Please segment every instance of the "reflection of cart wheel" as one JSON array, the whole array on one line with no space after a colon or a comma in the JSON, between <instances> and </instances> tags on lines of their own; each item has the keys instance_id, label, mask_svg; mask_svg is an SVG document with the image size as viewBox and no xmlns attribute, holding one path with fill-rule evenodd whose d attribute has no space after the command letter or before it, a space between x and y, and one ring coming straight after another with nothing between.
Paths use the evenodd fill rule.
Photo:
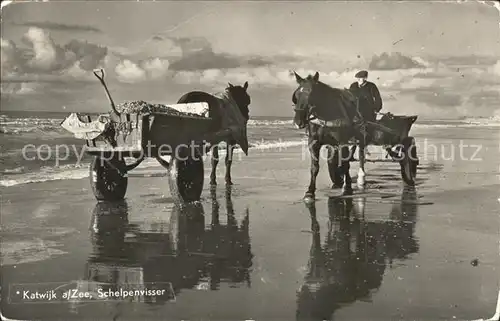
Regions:
<instances>
[{"instance_id":1,"label":"reflection of cart wheel","mask_svg":"<svg viewBox=\"0 0 500 321\"><path fill-rule=\"evenodd\" d=\"M204 180L204 166L202 157L197 155L179 155L181 156L172 161L169 173L169 183L172 196L179 199L181 202L186 203L199 201L202 193Z\"/></svg>"},{"instance_id":2,"label":"reflection of cart wheel","mask_svg":"<svg viewBox=\"0 0 500 321\"><path fill-rule=\"evenodd\" d=\"M95 156L90 166L90 180L93 192L97 200L113 201L122 200L124 197L127 189L128 181L128 177L118 172L116 168L124 169L126 165L123 159L114 158L110 160L101 159L101 158Z\"/></svg>"},{"instance_id":3,"label":"reflection of cart wheel","mask_svg":"<svg viewBox=\"0 0 500 321\"><path fill-rule=\"evenodd\" d=\"M417 172L418 159L417 156L417 148L413 137L407 137L403 140L402 145L403 145L402 150L403 156L400 162L402 179L406 184L410 186L414 186Z\"/></svg>"}]
</instances>

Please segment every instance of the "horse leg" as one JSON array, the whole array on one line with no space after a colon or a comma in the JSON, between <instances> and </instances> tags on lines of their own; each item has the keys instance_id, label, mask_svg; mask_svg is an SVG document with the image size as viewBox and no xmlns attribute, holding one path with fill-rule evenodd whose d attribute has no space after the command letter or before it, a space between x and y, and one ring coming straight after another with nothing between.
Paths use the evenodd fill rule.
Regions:
<instances>
[{"instance_id":1,"label":"horse leg","mask_svg":"<svg viewBox=\"0 0 500 321\"><path fill-rule=\"evenodd\" d=\"M357 149L357 145L355 144L351 147L350 152L350 161L354 161L354 157L356 149Z\"/></svg>"},{"instance_id":2,"label":"horse leg","mask_svg":"<svg viewBox=\"0 0 500 321\"><path fill-rule=\"evenodd\" d=\"M216 145L212 147L211 164L212 168L210 178L210 185L214 186L217 185L216 178L216 171L219 160L219 156L218 145Z\"/></svg>"},{"instance_id":3,"label":"horse leg","mask_svg":"<svg viewBox=\"0 0 500 321\"><path fill-rule=\"evenodd\" d=\"M353 150L349 150L349 146L341 146L340 149L341 165L342 173L344 176L343 194L348 194L352 193L352 179L350 175L350 160L352 156L351 151Z\"/></svg>"},{"instance_id":4,"label":"horse leg","mask_svg":"<svg viewBox=\"0 0 500 321\"><path fill-rule=\"evenodd\" d=\"M233 154L235 146L233 142L227 142L227 151L225 161L226 169L226 173L225 177L226 185L233 185L231 178L231 169Z\"/></svg>"},{"instance_id":5,"label":"horse leg","mask_svg":"<svg viewBox=\"0 0 500 321\"><path fill-rule=\"evenodd\" d=\"M332 188L341 188L344 183L343 180L341 173L343 169L339 166L340 164L339 150L336 147L332 146L328 146L328 169L330 178L333 184Z\"/></svg>"},{"instance_id":6,"label":"horse leg","mask_svg":"<svg viewBox=\"0 0 500 321\"><path fill-rule=\"evenodd\" d=\"M319 172L319 160L321 144L317 141L309 145L309 150L311 157L311 166L310 173L311 171L310 183L307 191L304 197L304 201L310 201L314 200L315 196L316 184L316 179Z\"/></svg>"},{"instance_id":7,"label":"horse leg","mask_svg":"<svg viewBox=\"0 0 500 321\"><path fill-rule=\"evenodd\" d=\"M359 167L357 179L357 185L359 189L364 189L365 185L365 175L366 177L365 168L365 149L366 147L364 142L360 142L359 149Z\"/></svg>"}]
</instances>

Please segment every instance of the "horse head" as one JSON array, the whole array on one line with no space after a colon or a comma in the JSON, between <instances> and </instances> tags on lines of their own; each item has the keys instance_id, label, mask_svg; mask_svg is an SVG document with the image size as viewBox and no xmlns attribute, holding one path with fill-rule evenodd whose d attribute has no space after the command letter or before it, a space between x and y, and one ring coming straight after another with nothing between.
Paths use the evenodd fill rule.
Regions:
<instances>
[{"instance_id":1,"label":"horse head","mask_svg":"<svg viewBox=\"0 0 500 321\"><path fill-rule=\"evenodd\" d=\"M319 74L317 71L314 76L309 75L305 78L303 78L294 71L295 78L299 86L294 92L292 97L292 101L294 105L294 109L295 113L294 120L295 125L300 129L304 128L308 122L311 110L310 97L314 87L319 81Z\"/></svg>"},{"instance_id":2,"label":"horse head","mask_svg":"<svg viewBox=\"0 0 500 321\"><path fill-rule=\"evenodd\" d=\"M251 102L250 96L249 96L247 92L248 86L248 82L245 82L243 86L235 86L230 83L228 83L228 87L226 89L229 93L238 106L242 114L245 118L247 121L249 118L249 106Z\"/></svg>"}]
</instances>

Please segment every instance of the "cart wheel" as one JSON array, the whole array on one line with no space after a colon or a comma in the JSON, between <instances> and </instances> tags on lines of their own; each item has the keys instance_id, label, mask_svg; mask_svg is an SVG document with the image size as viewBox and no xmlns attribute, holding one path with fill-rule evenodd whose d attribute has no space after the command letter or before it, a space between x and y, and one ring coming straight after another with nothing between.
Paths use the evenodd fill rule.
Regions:
<instances>
[{"instance_id":1,"label":"cart wheel","mask_svg":"<svg viewBox=\"0 0 500 321\"><path fill-rule=\"evenodd\" d=\"M94 158L90 166L90 180L93 192L97 200L102 201L118 201L124 199L128 184L128 177L119 173L116 168L126 169L126 165L123 159L114 158L110 160L101 159L100 157L94 157Z\"/></svg>"},{"instance_id":2,"label":"cart wheel","mask_svg":"<svg viewBox=\"0 0 500 321\"><path fill-rule=\"evenodd\" d=\"M419 162L417 154L417 147L415 143L415 139L412 137L406 137L402 143L403 147L402 148L403 157L400 162L402 179L406 184L410 186L414 186L417 173L417 166Z\"/></svg>"},{"instance_id":3,"label":"cart wheel","mask_svg":"<svg viewBox=\"0 0 500 321\"><path fill-rule=\"evenodd\" d=\"M192 156L187 153L182 153L185 155L172 160L169 172L169 180L170 190L173 197L178 199L183 203L187 203L199 201L202 193L204 181L204 166L202 157L197 155Z\"/></svg>"}]
</instances>

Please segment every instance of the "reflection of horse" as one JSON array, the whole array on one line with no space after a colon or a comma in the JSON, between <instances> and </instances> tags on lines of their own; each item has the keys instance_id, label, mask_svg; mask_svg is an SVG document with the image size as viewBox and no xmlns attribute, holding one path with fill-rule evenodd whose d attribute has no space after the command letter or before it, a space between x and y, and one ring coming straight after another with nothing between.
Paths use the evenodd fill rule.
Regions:
<instances>
[{"instance_id":1,"label":"reflection of horse","mask_svg":"<svg viewBox=\"0 0 500 321\"><path fill-rule=\"evenodd\" d=\"M329 222L325 240L321 243L320 229L316 214L316 208L314 203L308 205L311 219L312 241L308 271L303 284L298 292L296 320L330 320L334 312L344 305L349 304L361 299L369 298L373 290L381 286L386 265L386 257L390 263L394 259L405 259L410 254L418 252L418 245L414 237L417 209L415 204L416 196L414 191L404 191L402 197L402 204L393 207L390 214L390 221L378 222L369 222L364 219L363 203L354 204L352 198L330 198L328 202Z\"/></svg>"},{"instance_id":2,"label":"reflection of horse","mask_svg":"<svg viewBox=\"0 0 500 321\"><path fill-rule=\"evenodd\" d=\"M105 291L122 289L137 290L138 285L151 289L167 290L162 296L134 298L150 304L160 304L173 299L184 289L197 288L217 289L221 282L237 285L243 283L250 285L250 270L252 263L252 257L249 234L249 214L248 210L240 225L235 218L230 189L226 194L228 212L227 224L220 224L219 219L219 209L212 212L212 225L206 229L203 206L199 203L188 204L182 207L174 206L169 224L159 224L155 222L146 228L128 221L128 207L126 203L97 203L92 218L91 230L94 253L88 260L87 267L86 284L82 284L86 291L95 291L99 287Z\"/></svg>"},{"instance_id":3,"label":"reflection of horse","mask_svg":"<svg viewBox=\"0 0 500 321\"><path fill-rule=\"evenodd\" d=\"M227 185L232 185L231 172L232 158L235 146L239 143L246 154L248 146L246 135L246 123L249 118L249 106L251 102L250 97L247 92L248 86L248 81L242 86L234 86L230 83L226 90L227 95L222 99L228 101L235 101L241 115L237 119L242 118L240 122L244 122L245 130L245 137L238 139L231 135L222 137L216 137L208 143L215 146L211 147L212 154L212 169L210 177L210 185L216 185L216 169L219 160L218 143L222 141L226 141L227 151L225 160L226 168L225 180ZM178 103L205 102L209 105L209 115L213 121L212 132L219 132L227 127L227 124L224 124L225 114L224 108L229 108L232 106L221 106L221 99L209 93L198 91L194 91L184 94L178 101Z\"/></svg>"},{"instance_id":4,"label":"reflection of horse","mask_svg":"<svg viewBox=\"0 0 500 321\"><path fill-rule=\"evenodd\" d=\"M189 207L174 207L174 215L179 219L178 234L178 246L177 259L185 258L192 259L192 264L188 264L193 271L198 267L197 281L206 280L212 290L218 289L221 282L236 284L245 283L250 286L250 277L249 270L252 265L252 257L249 232L249 210L246 209L245 215L239 226L235 217L234 206L231 198L232 190L227 186L225 195L227 212L227 224L220 224L220 212L214 188L211 192L212 200L212 217L210 227L205 229L205 223L193 224L198 220L204 220L203 214L196 210L189 213ZM196 205L192 205L194 209L203 207Z\"/></svg>"},{"instance_id":5,"label":"reflection of horse","mask_svg":"<svg viewBox=\"0 0 500 321\"><path fill-rule=\"evenodd\" d=\"M216 195L215 189L211 189L212 201L212 220L210 229L206 230L207 238L210 242L205 243L206 247L206 252L214 254L216 258L214 262L214 273L211 277L214 289L222 280L225 275L231 283L237 283L244 282L249 286L251 285L249 271L252 265L251 261L253 257L251 250L249 232L249 208L246 209L244 218L239 226L235 215L233 203L231 197L231 189L227 188L225 194L227 214L227 222L225 226L220 223L219 207ZM226 252L234 253L231 257L223 255Z\"/></svg>"},{"instance_id":6,"label":"reflection of horse","mask_svg":"<svg viewBox=\"0 0 500 321\"><path fill-rule=\"evenodd\" d=\"M387 256L391 264L394 259L404 259L408 258L408 255L418 252L419 246L416 239L412 236L414 235L418 209L416 191L410 188L404 190L401 199L401 204L394 204L390 214L390 219L386 224L387 252Z\"/></svg>"}]
</instances>

